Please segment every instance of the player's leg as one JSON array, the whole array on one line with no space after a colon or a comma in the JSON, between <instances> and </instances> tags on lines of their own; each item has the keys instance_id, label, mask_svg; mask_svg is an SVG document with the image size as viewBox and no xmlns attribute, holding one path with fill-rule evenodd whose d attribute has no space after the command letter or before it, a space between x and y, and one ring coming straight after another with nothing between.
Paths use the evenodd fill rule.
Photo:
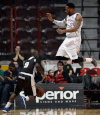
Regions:
<instances>
[{"instance_id":1,"label":"player's leg","mask_svg":"<svg viewBox=\"0 0 100 115\"><path fill-rule=\"evenodd\" d=\"M62 45L61 45L58 50L56 54L56 59L59 60L69 60L69 56L68 58L66 51L63 49ZM66 56L66 57L65 58L65 56Z\"/></svg>"},{"instance_id":2,"label":"player's leg","mask_svg":"<svg viewBox=\"0 0 100 115\"><path fill-rule=\"evenodd\" d=\"M84 62L88 62L92 63L95 67L97 67L97 63L96 58L95 60L92 56L92 58L84 58Z\"/></svg>"},{"instance_id":3,"label":"player's leg","mask_svg":"<svg viewBox=\"0 0 100 115\"><path fill-rule=\"evenodd\" d=\"M92 63L95 67L97 67L97 63L95 59L93 58L86 58L78 57L78 59L72 60L72 62L77 63L79 63L83 70L84 67L82 63L81 65L81 61L83 63L84 62L88 62Z\"/></svg>"},{"instance_id":4,"label":"player's leg","mask_svg":"<svg viewBox=\"0 0 100 115\"><path fill-rule=\"evenodd\" d=\"M23 83L24 81L23 80L18 78L18 79L15 91L10 97L9 100L3 110L3 112L6 112L4 113L9 112L10 112L9 107L10 107L12 103L18 95L20 91L21 91L23 87Z\"/></svg>"},{"instance_id":5,"label":"player's leg","mask_svg":"<svg viewBox=\"0 0 100 115\"><path fill-rule=\"evenodd\" d=\"M36 90L34 77L34 73L33 72L33 76L26 76L25 79L26 77L24 85L24 90L25 94L21 94L20 92L20 95L22 97L20 97L22 105L26 106L26 101L33 101L36 97Z\"/></svg>"},{"instance_id":6,"label":"player's leg","mask_svg":"<svg viewBox=\"0 0 100 115\"><path fill-rule=\"evenodd\" d=\"M59 60L69 60L70 58L67 52L68 48L66 48L70 46L71 48L71 45L69 45L74 43L74 38L73 40L71 39L65 38L65 39L58 49L57 53L56 54L56 59Z\"/></svg>"}]
</instances>

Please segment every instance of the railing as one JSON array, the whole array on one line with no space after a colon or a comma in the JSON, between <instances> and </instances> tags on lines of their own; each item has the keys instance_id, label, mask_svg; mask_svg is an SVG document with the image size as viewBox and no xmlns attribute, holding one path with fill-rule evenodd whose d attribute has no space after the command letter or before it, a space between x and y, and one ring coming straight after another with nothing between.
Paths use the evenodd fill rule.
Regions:
<instances>
[{"instance_id":1,"label":"railing","mask_svg":"<svg viewBox=\"0 0 100 115\"><path fill-rule=\"evenodd\" d=\"M82 44L83 42L82 46L83 44L82 50L84 51L84 48L86 48L86 52L87 51L89 50L88 49L84 41L85 40L86 40L88 45L89 49L90 52L87 52L88 54L89 58L90 57L92 52L94 57L95 57L94 53L91 48L87 37L83 29L82 31ZM83 53L84 56L84 52Z\"/></svg>"}]
</instances>

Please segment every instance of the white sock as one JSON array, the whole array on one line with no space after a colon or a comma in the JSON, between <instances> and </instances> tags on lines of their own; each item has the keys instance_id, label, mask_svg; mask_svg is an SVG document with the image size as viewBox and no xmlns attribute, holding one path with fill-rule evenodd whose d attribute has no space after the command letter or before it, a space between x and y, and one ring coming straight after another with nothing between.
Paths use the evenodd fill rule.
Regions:
<instances>
[{"instance_id":1,"label":"white sock","mask_svg":"<svg viewBox=\"0 0 100 115\"><path fill-rule=\"evenodd\" d=\"M87 60L84 62L92 62L92 58L84 58Z\"/></svg>"},{"instance_id":2,"label":"white sock","mask_svg":"<svg viewBox=\"0 0 100 115\"><path fill-rule=\"evenodd\" d=\"M29 102L29 97L27 96L25 96L27 102L28 100Z\"/></svg>"},{"instance_id":3,"label":"white sock","mask_svg":"<svg viewBox=\"0 0 100 115\"><path fill-rule=\"evenodd\" d=\"M9 108L11 105L10 101L9 103L8 101L5 107L5 108Z\"/></svg>"}]
</instances>

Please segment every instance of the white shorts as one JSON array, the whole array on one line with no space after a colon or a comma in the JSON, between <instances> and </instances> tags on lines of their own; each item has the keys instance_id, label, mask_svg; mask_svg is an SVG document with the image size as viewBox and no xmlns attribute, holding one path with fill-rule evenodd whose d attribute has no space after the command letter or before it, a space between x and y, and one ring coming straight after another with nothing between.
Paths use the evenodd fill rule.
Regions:
<instances>
[{"instance_id":1,"label":"white shorts","mask_svg":"<svg viewBox=\"0 0 100 115\"><path fill-rule=\"evenodd\" d=\"M78 58L77 52L81 51L80 50L81 40L81 38L76 37L68 38L66 37L62 44L60 46L57 52L56 56L63 56L67 58L71 58L69 59L73 60Z\"/></svg>"}]
</instances>

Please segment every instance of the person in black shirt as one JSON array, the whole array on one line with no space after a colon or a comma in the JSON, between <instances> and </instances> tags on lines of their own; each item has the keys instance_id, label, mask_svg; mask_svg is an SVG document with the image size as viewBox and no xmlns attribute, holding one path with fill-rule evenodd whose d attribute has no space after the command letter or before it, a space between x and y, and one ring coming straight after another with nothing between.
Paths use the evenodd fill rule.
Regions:
<instances>
[{"instance_id":1,"label":"person in black shirt","mask_svg":"<svg viewBox=\"0 0 100 115\"><path fill-rule=\"evenodd\" d=\"M36 95L36 90L34 77L35 75L35 69L43 75L43 77L45 76L46 78L46 76L43 71L39 63L38 58L37 60L35 53L34 56L31 57L27 60L25 62L21 72L19 72L17 83L17 85L14 93L11 95L9 100L4 108L3 112L10 112L9 108L11 105L11 104L18 95L23 88L24 88L25 96L21 97L21 100L24 100L23 103L23 105L25 105L24 102L25 101L33 101L35 99Z\"/></svg>"}]
</instances>

